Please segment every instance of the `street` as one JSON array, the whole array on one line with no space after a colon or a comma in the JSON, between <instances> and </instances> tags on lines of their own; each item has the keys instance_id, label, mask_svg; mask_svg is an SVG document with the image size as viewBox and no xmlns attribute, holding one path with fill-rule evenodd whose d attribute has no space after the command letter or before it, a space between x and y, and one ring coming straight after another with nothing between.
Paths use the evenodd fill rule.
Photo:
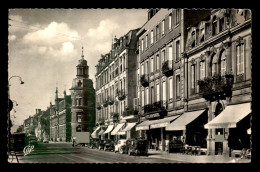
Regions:
<instances>
[{"instance_id":1,"label":"street","mask_svg":"<svg viewBox=\"0 0 260 172\"><path fill-rule=\"evenodd\" d=\"M19 163L181 163L181 162L170 160L154 158L148 157L152 154L148 152L148 156L130 156L126 154L121 154L113 152L87 148L88 147L72 147L72 145L68 143L39 143L38 147L35 148L33 152L25 156L19 156Z\"/></svg>"}]
</instances>

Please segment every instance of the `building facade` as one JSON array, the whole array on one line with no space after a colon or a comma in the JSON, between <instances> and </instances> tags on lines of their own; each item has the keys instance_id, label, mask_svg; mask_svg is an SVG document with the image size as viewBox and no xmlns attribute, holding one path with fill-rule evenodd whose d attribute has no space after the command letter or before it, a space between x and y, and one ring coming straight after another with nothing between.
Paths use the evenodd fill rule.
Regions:
<instances>
[{"instance_id":1,"label":"building facade","mask_svg":"<svg viewBox=\"0 0 260 172\"><path fill-rule=\"evenodd\" d=\"M148 12L148 20L137 34L139 41L137 71L137 78L138 82L137 89L137 97L139 104L139 114L141 123L137 127L140 137L146 137L152 147L162 150L167 150L168 144L174 137L178 137L178 139L183 139L183 130L171 131L167 131L165 127L185 112L185 92L186 88L185 84L184 61L182 57L185 49L185 44L187 36L187 32L186 28L194 24L207 16L211 12L208 10L194 10L172 9L150 9Z\"/></svg>"},{"instance_id":2,"label":"building facade","mask_svg":"<svg viewBox=\"0 0 260 172\"><path fill-rule=\"evenodd\" d=\"M184 108L191 112L202 110L205 116L200 123L201 128L194 128L187 129L187 134L195 135L197 141L202 138L206 141L207 153L213 155L218 154L222 154L226 155L231 153L231 149L242 149L243 147L250 148L250 135L247 134L247 130L250 128L251 100L251 44L251 15L250 10L231 10L222 9L218 10L212 10L208 17L197 24L189 28L184 58L185 62L185 78L187 78L186 103ZM195 143L190 137L186 142ZM240 146L239 138L243 144Z\"/></svg>"},{"instance_id":3,"label":"building facade","mask_svg":"<svg viewBox=\"0 0 260 172\"><path fill-rule=\"evenodd\" d=\"M73 79L72 83L72 87L70 88L72 103L70 109L71 107L71 119L70 117L71 123L71 130L70 128L71 133L71 137L75 137L77 131L78 132L92 132L95 125L95 91L93 85L93 83L91 79L89 79L89 65L88 67L87 62L84 58L83 51L83 46L82 48L82 57L79 61L79 63L76 67L77 69L77 73L76 78Z\"/></svg>"},{"instance_id":4,"label":"building facade","mask_svg":"<svg viewBox=\"0 0 260 172\"><path fill-rule=\"evenodd\" d=\"M135 92L136 84L136 58L137 56L135 52L136 48L137 39L136 34L139 29L130 30L127 34L117 39L115 36L110 53L103 55L96 66L97 70L96 77L96 122L97 126L95 131L92 135L92 137L100 137L101 139L108 138L113 139L124 138L128 138L135 137L133 128L137 121L136 114L134 111L134 104L133 100L136 96L136 90ZM122 130L128 126L127 131Z\"/></svg>"},{"instance_id":5,"label":"building facade","mask_svg":"<svg viewBox=\"0 0 260 172\"><path fill-rule=\"evenodd\" d=\"M66 91L63 92L63 98L59 98L59 95L58 88L56 88L55 97L55 105L50 104L50 139L51 141L66 142L70 142L71 140L71 108L70 110L71 102L71 97L70 95L66 95Z\"/></svg>"}]
</instances>

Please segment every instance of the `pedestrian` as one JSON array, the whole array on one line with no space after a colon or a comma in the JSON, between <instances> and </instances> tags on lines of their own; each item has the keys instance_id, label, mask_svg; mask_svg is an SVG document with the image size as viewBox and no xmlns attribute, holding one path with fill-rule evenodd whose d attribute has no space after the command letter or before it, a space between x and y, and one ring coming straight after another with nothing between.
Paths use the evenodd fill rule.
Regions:
<instances>
[{"instance_id":1,"label":"pedestrian","mask_svg":"<svg viewBox=\"0 0 260 172\"><path fill-rule=\"evenodd\" d=\"M73 137L72 141L72 145L74 148L75 145L76 140L75 142L76 138L77 137Z\"/></svg>"}]
</instances>

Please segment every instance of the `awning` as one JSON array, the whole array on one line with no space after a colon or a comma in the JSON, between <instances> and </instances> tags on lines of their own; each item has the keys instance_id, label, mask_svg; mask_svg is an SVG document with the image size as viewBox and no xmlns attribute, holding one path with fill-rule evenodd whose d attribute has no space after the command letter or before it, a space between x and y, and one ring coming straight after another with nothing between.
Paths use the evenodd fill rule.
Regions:
<instances>
[{"instance_id":1,"label":"awning","mask_svg":"<svg viewBox=\"0 0 260 172\"><path fill-rule=\"evenodd\" d=\"M186 112L183 114L178 118L170 124L168 126L167 125L165 129L169 131L185 130L186 129L186 125L187 125L201 115L205 110L205 109L203 110L196 111L190 112Z\"/></svg>"},{"instance_id":2,"label":"awning","mask_svg":"<svg viewBox=\"0 0 260 172\"><path fill-rule=\"evenodd\" d=\"M97 138L97 133L100 128L100 126L95 129L95 130L91 135L92 138Z\"/></svg>"},{"instance_id":3,"label":"awning","mask_svg":"<svg viewBox=\"0 0 260 172\"><path fill-rule=\"evenodd\" d=\"M174 116L168 117L161 119L157 120L152 124L150 126L151 129L156 128L162 128L168 126L170 123L172 121L179 117L181 115L178 115Z\"/></svg>"},{"instance_id":4,"label":"awning","mask_svg":"<svg viewBox=\"0 0 260 172\"><path fill-rule=\"evenodd\" d=\"M128 123L126 127L121 131L123 132L129 131L137 124L135 122L133 123Z\"/></svg>"},{"instance_id":5,"label":"awning","mask_svg":"<svg viewBox=\"0 0 260 172\"><path fill-rule=\"evenodd\" d=\"M236 124L245 117L249 114L251 113L251 103L243 103L245 104L231 105L226 107L221 113L208 123L205 125L203 126L208 129L213 128L236 128Z\"/></svg>"},{"instance_id":6,"label":"awning","mask_svg":"<svg viewBox=\"0 0 260 172\"><path fill-rule=\"evenodd\" d=\"M136 126L136 131L141 130L149 130L149 126L154 123L155 123L156 120L148 120L144 121Z\"/></svg>"},{"instance_id":7,"label":"awning","mask_svg":"<svg viewBox=\"0 0 260 172\"><path fill-rule=\"evenodd\" d=\"M102 129L98 134L98 135L102 135L103 134L105 130Z\"/></svg>"},{"instance_id":8,"label":"awning","mask_svg":"<svg viewBox=\"0 0 260 172\"><path fill-rule=\"evenodd\" d=\"M106 134L112 131L114 126L115 125L109 125L105 132L102 134Z\"/></svg>"},{"instance_id":9,"label":"awning","mask_svg":"<svg viewBox=\"0 0 260 172\"><path fill-rule=\"evenodd\" d=\"M122 128L125 123L119 123L114 129L111 133L111 135L116 135L121 128Z\"/></svg>"}]
</instances>

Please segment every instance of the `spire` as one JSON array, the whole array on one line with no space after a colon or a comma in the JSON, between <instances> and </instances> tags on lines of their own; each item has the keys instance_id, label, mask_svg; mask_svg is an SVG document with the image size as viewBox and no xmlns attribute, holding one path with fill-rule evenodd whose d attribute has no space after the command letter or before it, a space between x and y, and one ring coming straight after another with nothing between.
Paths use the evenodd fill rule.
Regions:
<instances>
[{"instance_id":1,"label":"spire","mask_svg":"<svg viewBox=\"0 0 260 172\"><path fill-rule=\"evenodd\" d=\"M82 44L82 59L84 59L83 50L83 49L84 48Z\"/></svg>"},{"instance_id":2,"label":"spire","mask_svg":"<svg viewBox=\"0 0 260 172\"><path fill-rule=\"evenodd\" d=\"M57 82L56 84L56 93L55 91L56 95L56 100L58 97L58 91Z\"/></svg>"}]
</instances>

